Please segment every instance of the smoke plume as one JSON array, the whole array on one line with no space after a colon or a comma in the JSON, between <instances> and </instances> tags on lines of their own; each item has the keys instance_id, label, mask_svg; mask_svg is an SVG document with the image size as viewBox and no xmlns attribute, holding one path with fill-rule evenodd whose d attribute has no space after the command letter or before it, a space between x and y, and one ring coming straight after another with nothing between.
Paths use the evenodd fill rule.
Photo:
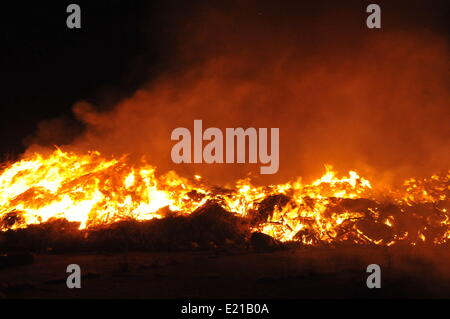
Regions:
<instances>
[{"instance_id":1,"label":"smoke plume","mask_svg":"<svg viewBox=\"0 0 450 319\"><path fill-rule=\"evenodd\" d=\"M274 176L264 176L264 182L281 182L300 176L308 178L319 175L327 162L341 171L354 169L387 181L392 178L433 173L440 169L448 169L450 144L449 118L450 114L449 66L450 56L447 35L399 17L386 6L382 30L368 30L365 25L365 5L356 5L341 8L339 4L303 5L288 4L284 6L265 1L239 6L235 2L219 5L201 5L181 19L173 19L176 37L171 53L171 63L166 73L150 80L131 96L116 104L101 107L81 101L74 105L74 114L86 127L83 133L64 148L77 151L98 150L106 154L129 154L132 159L139 160L144 156L162 172L173 169L183 174L200 173L213 182L224 183L253 173L258 181L259 164L174 165L170 157L170 151L175 142L170 141L171 131L178 127L193 128L194 119L202 119L205 127L233 127L280 128L280 171Z\"/></svg>"}]
</instances>

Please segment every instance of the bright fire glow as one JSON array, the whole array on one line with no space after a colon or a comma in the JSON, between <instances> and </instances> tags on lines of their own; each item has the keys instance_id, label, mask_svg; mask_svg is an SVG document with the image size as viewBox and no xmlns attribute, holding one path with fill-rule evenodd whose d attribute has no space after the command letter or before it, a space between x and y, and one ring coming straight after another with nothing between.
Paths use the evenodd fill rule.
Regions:
<instances>
[{"instance_id":1,"label":"bright fire glow","mask_svg":"<svg viewBox=\"0 0 450 319\"><path fill-rule=\"evenodd\" d=\"M268 234L281 241L300 241L306 244L315 244L345 241L391 245L399 240L413 245L423 242L441 244L450 240L450 220L448 195L450 191L450 172L422 180L410 179L404 182L404 187L394 191L386 191L381 198L370 182L353 171L346 176L339 178L331 166L326 166L326 173L320 178L307 185L299 179L285 184L266 186L255 186L248 180L239 180L234 188L226 192L221 192L205 183L199 174L190 179L182 178L173 171L159 177L155 175L155 168L147 164L136 167L129 164L126 157L107 159L97 152L82 155L58 150L48 156L38 154L5 166L0 175L0 230L24 228L31 224L43 223L53 218L64 218L70 221L79 222L82 229L115 222L125 219L147 220L164 217L168 210L181 214L189 214L209 201L215 201L228 211L244 218L253 218L259 214L263 217L253 230ZM411 224L417 225L414 231L408 228Z\"/></svg>"}]
</instances>

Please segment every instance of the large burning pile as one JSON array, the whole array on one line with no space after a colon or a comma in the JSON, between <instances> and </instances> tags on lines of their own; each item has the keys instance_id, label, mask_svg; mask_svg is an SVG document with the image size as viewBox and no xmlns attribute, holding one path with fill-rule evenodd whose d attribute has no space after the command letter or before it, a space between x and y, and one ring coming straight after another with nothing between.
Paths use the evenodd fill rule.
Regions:
<instances>
[{"instance_id":1,"label":"large burning pile","mask_svg":"<svg viewBox=\"0 0 450 319\"><path fill-rule=\"evenodd\" d=\"M239 180L234 187L221 188L209 185L198 175L189 180L171 172L157 177L154 167L143 162L141 166L131 165L126 157L107 159L97 152L86 154L69 153L58 149L53 154L46 156L38 154L11 164L5 164L0 176L0 228L3 232L26 228L58 219L79 223L79 228L87 230L110 225L124 220L142 222L147 220L164 219L168 216L187 216L213 203L220 206L231 215L246 221L250 231L267 234L281 241L297 241L309 245L331 244L343 242L363 244L392 245L398 243L416 245L421 243L434 244L445 244L450 238L450 171L421 180L411 179L404 182L402 187L396 190L375 186L352 170L340 179L329 165L324 176L310 183L305 183L300 179L280 185L254 186L250 180Z\"/></svg>"}]
</instances>

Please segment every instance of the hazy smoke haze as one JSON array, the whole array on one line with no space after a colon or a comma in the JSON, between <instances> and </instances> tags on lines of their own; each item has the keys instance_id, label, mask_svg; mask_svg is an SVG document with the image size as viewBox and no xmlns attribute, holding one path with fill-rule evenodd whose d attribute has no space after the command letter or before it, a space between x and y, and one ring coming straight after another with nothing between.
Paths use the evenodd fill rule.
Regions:
<instances>
[{"instance_id":1,"label":"hazy smoke haze","mask_svg":"<svg viewBox=\"0 0 450 319\"><path fill-rule=\"evenodd\" d=\"M300 175L309 178L322 174L323 164L330 163L341 171L356 169L363 173L385 179L432 173L440 169L448 169L450 144L449 120L450 116L449 64L450 56L448 37L444 34L411 22L407 18L398 20L386 7L381 31L364 28L366 15L363 5L341 8L336 4L320 7L290 5L282 8L268 3L241 7L232 3L218 7L199 7L184 18L175 15L171 64L166 73L150 81L134 94L116 105L109 105L106 111L98 111L97 107L81 101L74 106L74 115L86 125L86 130L64 149L80 151L95 150L114 155L126 153L137 160L144 156L161 171L173 169L183 174L199 173L216 183L228 182L245 176L250 172L265 182L282 182ZM233 127L280 128L280 169L277 175L260 177L258 164L176 165L171 162L170 151L174 143L170 139L171 131L178 127L193 128L194 119L202 119L204 127Z\"/></svg>"}]
</instances>

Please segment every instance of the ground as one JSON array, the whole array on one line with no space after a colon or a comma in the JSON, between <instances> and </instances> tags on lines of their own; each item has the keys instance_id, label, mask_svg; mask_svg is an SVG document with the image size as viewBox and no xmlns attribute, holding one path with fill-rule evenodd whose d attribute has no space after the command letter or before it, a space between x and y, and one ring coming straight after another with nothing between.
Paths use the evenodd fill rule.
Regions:
<instances>
[{"instance_id":1,"label":"ground","mask_svg":"<svg viewBox=\"0 0 450 319\"><path fill-rule=\"evenodd\" d=\"M362 248L301 248L266 253L244 252L235 253L225 252L135 252L106 254L102 253L90 254L69 254L65 255L43 254L35 255L34 264L5 268L0 270L0 290L3 298L153 298L161 299L182 298L358 298L385 297L399 298L420 297L450 297L450 284L446 248L401 248L394 249L361 247ZM382 289L368 289L366 285L366 266L373 263L380 264L382 271ZM79 264L82 271L82 288L70 290L66 285L66 267L70 264Z\"/></svg>"}]
</instances>

